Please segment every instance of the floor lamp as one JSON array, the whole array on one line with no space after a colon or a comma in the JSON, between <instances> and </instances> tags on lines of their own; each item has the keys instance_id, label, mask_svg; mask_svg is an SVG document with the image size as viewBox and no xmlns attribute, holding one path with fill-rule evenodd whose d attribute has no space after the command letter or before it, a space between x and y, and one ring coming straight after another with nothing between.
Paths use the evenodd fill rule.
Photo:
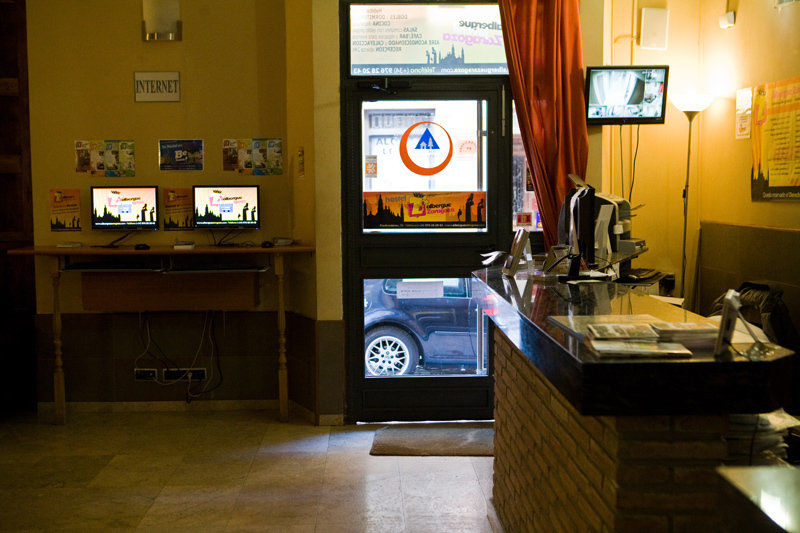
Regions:
<instances>
[{"instance_id":1,"label":"floor lamp","mask_svg":"<svg viewBox=\"0 0 800 533\"><path fill-rule=\"evenodd\" d=\"M682 192L683 202L683 229L682 252L681 281L681 291L680 296L684 298L685 292L686 250L687 219L688 215L688 200L690 169L692 123L696 116L710 106L713 100L713 96L705 94L687 93L689 94L674 94L671 98L672 103L681 111L684 112L688 120L688 124L689 130L687 148L687 158L685 184Z\"/></svg>"}]
</instances>

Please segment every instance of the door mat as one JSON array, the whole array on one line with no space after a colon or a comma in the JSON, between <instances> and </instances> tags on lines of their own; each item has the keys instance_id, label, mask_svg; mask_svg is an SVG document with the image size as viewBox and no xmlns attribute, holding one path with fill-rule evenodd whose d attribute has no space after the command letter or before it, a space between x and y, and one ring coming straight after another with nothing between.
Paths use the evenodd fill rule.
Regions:
<instances>
[{"instance_id":1,"label":"door mat","mask_svg":"<svg viewBox=\"0 0 800 533\"><path fill-rule=\"evenodd\" d=\"M473 423L400 424L387 426L376 431L370 453L372 455L427 456L493 456L493 445L494 431L492 422L478 422Z\"/></svg>"}]
</instances>

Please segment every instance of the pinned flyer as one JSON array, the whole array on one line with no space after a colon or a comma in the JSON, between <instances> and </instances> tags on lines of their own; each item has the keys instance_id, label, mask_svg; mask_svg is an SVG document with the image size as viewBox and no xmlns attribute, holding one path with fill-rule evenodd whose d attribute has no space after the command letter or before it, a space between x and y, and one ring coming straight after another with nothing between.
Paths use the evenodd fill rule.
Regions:
<instances>
[{"instance_id":1,"label":"pinned flyer","mask_svg":"<svg viewBox=\"0 0 800 533\"><path fill-rule=\"evenodd\" d=\"M364 178L378 178L377 165L377 155L365 155L365 163Z\"/></svg>"},{"instance_id":2,"label":"pinned flyer","mask_svg":"<svg viewBox=\"0 0 800 533\"><path fill-rule=\"evenodd\" d=\"M50 212L50 227L51 231L81 231L80 220L80 189L51 189L49 194Z\"/></svg>"},{"instance_id":3,"label":"pinned flyer","mask_svg":"<svg viewBox=\"0 0 800 533\"><path fill-rule=\"evenodd\" d=\"M94 176L115 177L135 177L135 144L133 140L76 140L74 143L75 151L74 155L76 172L87 173Z\"/></svg>"},{"instance_id":4,"label":"pinned flyer","mask_svg":"<svg viewBox=\"0 0 800 533\"><path fill-rule=\"evenodd\" d=\"M164 219L164 229L167 231L190 230L193 226L193 196L191 188L171 188L163 190Z\"/></svg>"},{"instance_id":5,"label":"pinned flyer","mask_svg":"<svg viewBox=\"0 0 800 533\"><path fill-rule=\"evenodd\" d=\"M159 170L166 171L180 171L203 170L204 166L204 143L202 139L191 139L189 140L159 140Z\"/></svg>"}]
</instances>

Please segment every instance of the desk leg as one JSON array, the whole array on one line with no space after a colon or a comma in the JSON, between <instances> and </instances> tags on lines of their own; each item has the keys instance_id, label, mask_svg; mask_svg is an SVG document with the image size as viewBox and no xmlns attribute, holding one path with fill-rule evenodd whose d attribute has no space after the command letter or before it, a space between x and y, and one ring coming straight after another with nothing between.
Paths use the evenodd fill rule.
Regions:
<instances>
[{"instance_id":1,"label":"desk leg","mask_svg":"<svg viewBox=\"0 0 800 533\"><path fill-rule=\"evenodd\" d=\"M65 424L66 420L65 389L64 373L63 369L62 344L61 332L62 328L59 295L60 291L59 289L61 272L60 263L52 277L53 303L53 317L52 321L53 333L54 355L54 373L53 377L54 389L54 398L55 420L56 424Z\"/></svg>"},{"instance_id":2,"label":"desk leg","mask_svg":"<svg viewBox=\"0 0 800 533\"><path fill-rule=\"evenodd\" d=\"M286 338L285 334L286 326L285 312L284 275L284 259L283 254L279 253L275 255L275 271L277 278L278 308L277 310L278 332L278 343L279 347L278 360L278 386L280 417L280 421L288 421L289 416L288 393L288 377L286 353Z\"/></svg>"}]
</instances>

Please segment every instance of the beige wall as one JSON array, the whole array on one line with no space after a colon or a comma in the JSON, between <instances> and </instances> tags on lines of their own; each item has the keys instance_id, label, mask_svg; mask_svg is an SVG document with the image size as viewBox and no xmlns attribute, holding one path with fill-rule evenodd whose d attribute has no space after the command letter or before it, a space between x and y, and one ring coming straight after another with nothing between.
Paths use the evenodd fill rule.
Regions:
<instances>
[{"instance_id":1,"label":"beige wall","mask_svg":"<svg viewBox=\"0 0 800 533\"><path fill-rule=\"evenodd\" d=\"M141 5L140 0L118 0L112 3L101 0L28 0L28 37L32 170L34 209L34 237L36 245L48 245L64 240L78 240L90 245L108 242L120 234L89 230L89 185L125 184L134 185L155 184L163 187L189 187L193 184L232 183L259 183L262 188L262 230L246 236L255 242L292 232L292 174L265 177L241 176L221 171L221 140L226 137L286 136L286 62L283 0L194 0L184 3L182 11L184 34L182 42L143 42L140 35ZM136 143L136 176L132 178L92 177L74 172L73 140L90 139L133 139ZM156 141L161 138L198 138L206 140L204 172L159 172ZM132 81L134 71L180 71L183 97L179 103L134 103ZM55 187L72 187L81 189L83 232L66 234L48 231L48 190ZM209 232L158 232L132 236L131 240L165 245L176 238L206 243ZM50 297L47 273L53 264L41 260L37 266L38 311L48 313ZM77 311L77 276L65 276L65 311ZM267 307L274 298L266 288Z\"/></svg>"},{"instance_id":2,"label":"beige wall","mask_svg":"<svg viewBox=\"0 0 800 533\"><path fill-rule=\"evenodd\" d=\"M727 2L700 0L673 2L642 0L605 0L612 18L604 40L610 51L608 62L612 64L670 64L669 94L694 90L716 94L717 100L694 121L692 146L687 246L687 295L692 293L699 223L701 219L735 224L789 228L800 228L800 204L793 202L753 203L750 199L750 141L734 139L734 90L800 75L800 5L796 4L777 10L770 1L746 0ZM641 126L633 205L644 204L633 221L634 235L647 240L650 251L636 262L670 272L680 273L682 225L682 191L686 170L688 121L670 102L664 126ZM632 156L635 149L635 127L622 127L622 173L620 169L620 128L607 126L604 130L603 155L603 189L620 195L622 174L626 193L630 183ZM668 49L664 51L642 50L630 36L638 33L638 19L642 7L661 7L670 9ZM736 27L726 30L719 28L718 19L727 9L737 10Z\"/></svg>"},{"instance_id":3,"label":"beige wall","mask_svg":"<svg viewBox=\"0 0 800 533\"><path fill-rule=\"evenodd\" d=\"M700 20L701 36L700 45L707 88L717 94L717 99L711 108L703 114L701 128L700 177L699 184L700 218L704 220L734 224L793 229L800 229L800 202L752 202L750 198L750 172L752 161L750 140L736 140L734 134L735 90L784 79L800 75L800 3L795 3L778 10L773 7L773 1L740 0L731 4L731 9L736 9L736 23L733 28L725 30L719 28L717 20L724 7L724 3L707 1L703 3Z\"/></svg>"}]
</instances>

